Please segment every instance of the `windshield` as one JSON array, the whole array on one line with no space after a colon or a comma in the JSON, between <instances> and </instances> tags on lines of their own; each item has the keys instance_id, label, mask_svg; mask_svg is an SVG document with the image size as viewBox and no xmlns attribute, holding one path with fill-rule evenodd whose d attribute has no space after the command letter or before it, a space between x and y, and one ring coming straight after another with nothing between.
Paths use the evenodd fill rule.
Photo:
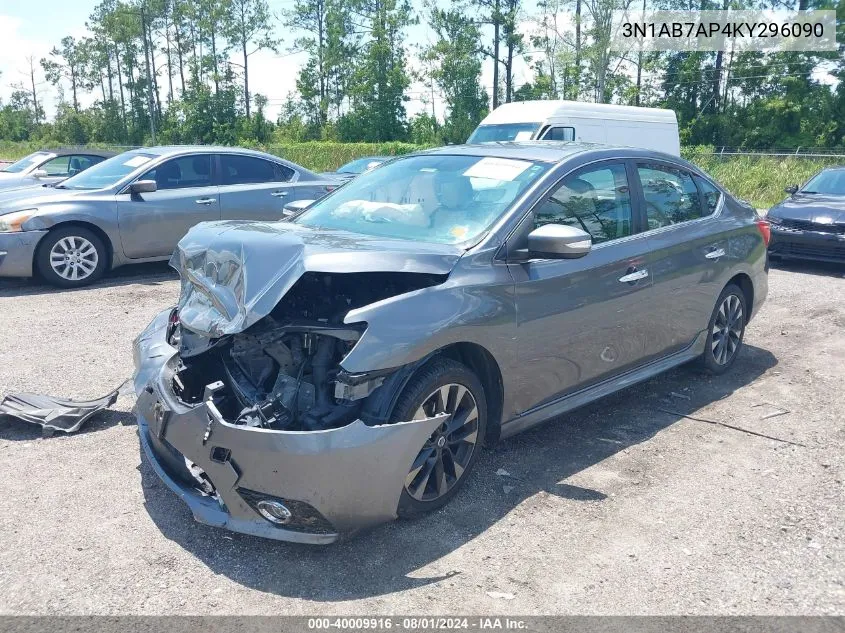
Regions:
<instances>
[{"instance_id":1,"label":"windshield","mask_svg":"<svg viewBox=\"0 0 845 633\"><path fill-rule=\"evenodd\" d=\"M541 124L537 122L529 122L525 123L517 123L480 125L468 139L468 143L479 143L503 141L515 141L530 140Z\"/></svg>"},{"instance_id":2,"label":"windshield","mask_svg":"<svg viewBox=\"0 0 845 633\"><path fill-rule=\"evenodd\" d=\"M103 161L72 177L62 182L57 188L68 189L100 189L112 186L156 157L158 155L145 153L127 152Z\"/></svg>"},{"instance_id":3,"label":"windshield","mask_svg":"<svg viewBox=\"0 0 845 633\"><path fill-rule=\"evenodd\" d=\"M387 159L368 157L354 160L338 168L336 172L341 173L360 174L382 163Z\"/></svg>"},{"instance_id":4,"label":"windshield","mask_svg":"<svg viewBox=\"0 0 845 633\"><path fill-rule=\"evenodd\" d=\"M393 161L375 170L367 172L340 188L332 195L316 203L293 221L310 227L341 230L391 238L453 244L474 240L492 225L524 190L549 168L547 164L499 157L444 155L417 155Z\"/></svg>"},{"instance_id":5,"label":"windshield","mask_svg":"<svg viewBox=\"0 0 845 633\"><path fill-rule=\"evenodd\" d=\"M26 171L39 164L44 160L53 155L48 152L35 152L5 167L0 171L10 173L20 173Z\"/></svg>"},{"instance_id":6,"label":"windshield","mask_svg":"<svg viewBox=\"0 0 845 633\"><path fill-rule=\"evenodd\" d=\"M806 184L801 190L802 193L812 193L834 195L845 195L845 170L827 170L819 173Z\"/></svg>"}]
</instances>

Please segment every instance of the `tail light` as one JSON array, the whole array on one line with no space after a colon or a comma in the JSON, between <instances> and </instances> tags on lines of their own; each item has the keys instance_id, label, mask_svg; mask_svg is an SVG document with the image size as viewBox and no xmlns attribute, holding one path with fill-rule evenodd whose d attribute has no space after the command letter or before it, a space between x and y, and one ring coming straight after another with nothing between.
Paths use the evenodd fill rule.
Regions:
<instances>
[{"instance_id":1,"label":"tail light","mask_svg":"<svg viewBox=\"0 0 845 633\"><path fill-rule=\"evenodd\" d=\"M755 222L760 233L763 238L765 244L768 248L771 238L771 230L770 223L767 219L759 218Z\"/></svg>"},{"instance_id":2,"label":"tail light","mask_svg":"<svg viewBox=\"0 0 845 633\"><path fill-rule=\"evenodd\" d=\"M326 192L330 192L334 191L337 187L336 185L326 185L325 188Z\"/></svg>"}]
</instances>

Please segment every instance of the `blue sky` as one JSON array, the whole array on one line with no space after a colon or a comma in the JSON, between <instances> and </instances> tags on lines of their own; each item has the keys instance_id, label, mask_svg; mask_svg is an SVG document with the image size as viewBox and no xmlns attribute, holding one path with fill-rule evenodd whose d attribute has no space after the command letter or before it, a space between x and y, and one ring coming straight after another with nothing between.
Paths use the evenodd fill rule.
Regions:
<instances>
[{"instance_id":1,"label":"blue sky","mask_svg":"<svg viewBox=\"0 0 845 633\"><path fill-rule=\"evenodd\" d=\"M7 101L12 91L11 83L24 82L29 84L27 56L34 56L36 63L67 35L83 36L87 33L85 23L99 0L0 0L0 100ZM250 90L264 95L270 99L269 115L274 119L289 92L295 90L295 78L305 55L288 53L296 35L285 33L279 53L261 51L250 58ZM414 84L409 91L411 100L407 105L410 116L424 108L430 110L431 106L423 103L424 86ZM56 89L45 82L36 88L50 118L55 108ZM425 44L432 36L424 24L410 27L408 34L409 44ZM291 0L268 0L272 11L277 14L292 5ZM530 77L524 63L517 67L517 85ZM492 69L489 63L484 68L482 81L487 85L492 84ZM439 97L434 99L438 115L442 112L442 103ZM96 94L81 99L84 106L93 101ZM36 79L44 82L38 65ZM421 5L420 0L412 0L415 7ZM281 24L277 22L277 30L281 32Z\"/></svg>"}]
</instances>

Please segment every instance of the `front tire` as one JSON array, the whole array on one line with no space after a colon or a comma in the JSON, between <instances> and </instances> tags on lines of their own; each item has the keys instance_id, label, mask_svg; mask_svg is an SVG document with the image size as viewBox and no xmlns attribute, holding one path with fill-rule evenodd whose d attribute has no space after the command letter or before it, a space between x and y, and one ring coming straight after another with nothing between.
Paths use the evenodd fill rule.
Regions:
<instances>
[{"instance_id":1,"label":"front tire","mask_svg":"<svg viewBox=\"0 0 845 633\"><path fill-rule=\"evenodd\" d=\"M73 288L85 286L99 279L105 273L108 257L106 248L100 237L88 228L72 225L54 229L43 238L37 250L35 259L36 269L48 284L63 288Z\"/></svg>"},{"instance_id":2,"label":"front tire","mask_svg":"<svg viewBox=\"0 0 845 633\"><path fill-rule=\"evenodd\" d=\"M452 499L466 480L480 453L486 432L487 414L485 394L479 379L463 364L448 358L435 358L423 367L406 386L393 409L390 419L395 422L424 418L447 412L451 415L425 442L414 461L406 478L397 510L399 518L413 518L440 508Z\"/></svg>"},{"instance_id":3,"label":"front tire","mask_svg":"<svg viewBox=\"0 0 845 633\"><path fill-rule=\"evenodd\" d=\"M700 359L700 366L705 372L715 375L723 374L732 367L742 347L747 316L747 307L745 294L740 287L734 284L730 284L723 289L716 303L708 325L708 334L704 351Z\"/></svg>"}]
</instances>

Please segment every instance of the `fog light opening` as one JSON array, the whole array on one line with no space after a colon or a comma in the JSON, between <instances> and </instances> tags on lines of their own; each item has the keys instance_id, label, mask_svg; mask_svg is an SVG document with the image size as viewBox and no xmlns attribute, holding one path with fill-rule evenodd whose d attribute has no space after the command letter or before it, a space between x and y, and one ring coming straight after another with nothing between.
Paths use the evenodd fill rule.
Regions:
<instances>
[{"instance_id":1,"label":"fog light opening","mask_svg":"<svg viewBox=\"0 0 845 633\"><path fill-rule=\"evenodd\" d=\"M261 500L256 505L258 512L266 519L272 523L282 525L289 523L292 518L292 513L285 505L277 501L269 500Z\"/></svg>"}]
</instances>

